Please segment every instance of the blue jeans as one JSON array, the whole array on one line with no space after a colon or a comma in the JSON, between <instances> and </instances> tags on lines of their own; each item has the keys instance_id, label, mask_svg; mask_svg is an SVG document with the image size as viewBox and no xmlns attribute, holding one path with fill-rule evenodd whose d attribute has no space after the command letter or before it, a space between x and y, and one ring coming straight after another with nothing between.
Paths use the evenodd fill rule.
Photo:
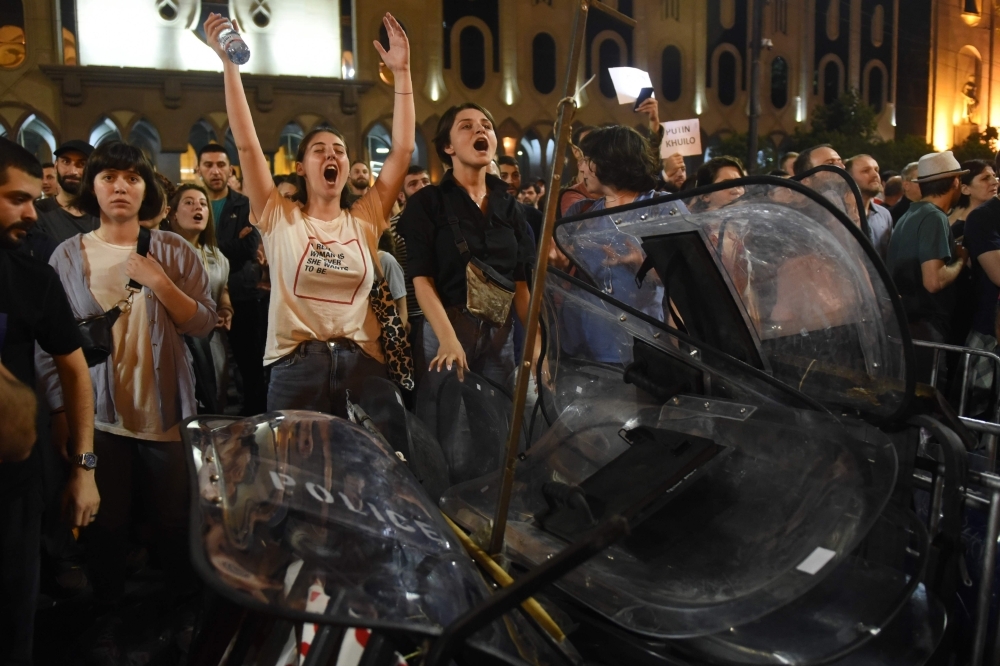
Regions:
<instances>
[{"instance_id":1,"label":"blue jeans","mask_svg":"<svg viewBox=\"0 0 1000 666\"><path fill-rule=\"evenodd\" d=\"M301 343L295 351L270 365L271 375L267 398L267 411L299 409L321 412L346 418L346 392L350 390L352 403L359 401L363 383L367 377L378 377L388 379L386 365L367 356L352 342L345 340L336 340L327 342L315 341Z\"/></svg>"},{"instance_id":2,"label":"blue jeans","mask_svg":"<svg viewBox=\"0 0 1000 666\"><path fill-rule=\"evenodd\" d=\"M497 328L483 322L463 309L448 306L446 310L457 337L465 352L470 370L483 377L508 390L513 389L513 373L515 365L512 330L512 317L501 327ZM423 334L423 347L426 364L438 354L439 342L429 322L425 318Z\"/></svg>"}]
</instances>

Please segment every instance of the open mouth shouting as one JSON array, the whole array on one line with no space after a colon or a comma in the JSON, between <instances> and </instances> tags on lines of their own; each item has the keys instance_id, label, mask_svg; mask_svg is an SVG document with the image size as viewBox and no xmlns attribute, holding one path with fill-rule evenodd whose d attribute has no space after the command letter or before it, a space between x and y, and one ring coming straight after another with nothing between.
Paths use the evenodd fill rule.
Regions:
<instances>
[{"instance_id":1,"label":"open mouth shouting","mask_svg":"<svg viewBox=\"0 0 1000 666\"><path fill-rule=\"evenodd\" d=\"M204 215L200 212L195 212L193 216L193 220L197 222L200 222L204 220Z\"/></svg>"},{"instance_id":2,"label":"open mouth shouting","mask_svg":"<svg viewBox=\"0 0 1000 666\"><path fill-rule=\"evenodd\" d=\"M489 143L486 137L480 137L475 140L473 144L473 148L478 152L487 153L489 150Z\"/></svg>"},{"instance_id":3,"label":"open mouth shouting","mask_svg":"<svg viewBox=\"0 0 1000 666\"><path fill-rule=\"evenodd\" d=\"M337 179L338 174L338 170L336 166L331 163L324 168L323 172L323 176L326 181L328 185L334 185Z\"/></svg>"}]
</instances>

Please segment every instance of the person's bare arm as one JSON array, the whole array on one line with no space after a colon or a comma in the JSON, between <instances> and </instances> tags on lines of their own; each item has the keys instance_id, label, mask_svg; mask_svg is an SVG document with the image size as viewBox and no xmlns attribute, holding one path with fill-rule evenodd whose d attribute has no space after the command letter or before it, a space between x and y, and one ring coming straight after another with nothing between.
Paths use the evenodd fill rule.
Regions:
<instances>
[{"instance_id":1,"label":"person's bare arm","mask_svg":"<svg viewBox=\"0 0 1000 666\"><path fill-rule=\"evenodd\" d=\"M459 341L445 309L436 290L433 280L427 277L418 276L413 278L414 291L419 305L439 342L439 346L436 356L429 362L429 370L439 370L444 367L450 370L456 365L459 379L464 381L464 371L469 369L464 349Z\"/></svg>"},{"instance_id":2,"label":"person's bare arm","mask_svg":"<svg viewBox=\"0 0 1000 666\"><path fill-rule=\"evenodd\" d=\"M922 280L924 288L931 293L938 293L955 281L958 277L964 265L964 257L950 264L946 264L940 259L925 261L921 265Z\"/></svg>"},{"instance_id":3,"label":"person's bare arm","mask_svg":"<svg viewBox=\"0 0 1000 666\"><path fill-rule=\"evenodd\" d=\"M384 230L402 186L415 146L415 111L413 89L410 72L410 49L408 40L401 26L391 14L386 13L382 20L388 34L390 48L386 52L378 41L374 42L375 47L386 66L392 71L394 79L394 100L391 149L374 184L381 200L384 216L379 231Z\"/></svg>"},{"instance_id":4,"label":"person's bare arm","mask_svg":"<svg viewBox=\"0 0 1000 666\"><path fill-rule=\"evenodd\" d=\"M261 219L264 210L274 186L268 165L255 130L250 109L242 83L238 66L230 61L226 53L219 44L218 36L227 26L228 19L218 14L211 13L205 23L204 28L207 43L217 54L223 63L225 95L228 120L239 155L241 169L243 176L243 192L250 200L251 208L257 219ZM233 27L239 28L234 20Z\"/></svg>"},{"instance_id":5,"label":"person's bare arm","mask_svg":"<svg viewBox=\"0 0 1000 666\"><path fill-rule=\"evenodd\" d=\"M53 418L65 418L69 433L69 442L67 454L70 460L81 453L93 453L94 414L93 390L89 370L82 351L78 349L72 353L61 356L53 356L63 393L65 412L58 414ZM63 515L73 528L88 526L97 513L100 499L93 471L73 465L62 499Z\"/></svg>"},{"instance_id":6,"label":"person's bare arm","mask_svg":"<svg viewBox=\"0 0 1000 666\"><path fill-rule=\"evenodd\" d=\"M36 439L36 399L32 390L13 376L6 367L0 364L0 464L25 460L30 454Z\"/></svg>"},{"instance_id":7,"label":"person's bare arm","mask_svg":"<svg viewBox=\"0 0 1000 666\"><path fill-rule=\"evenodd\" d=\"M985 252L979 255L976 259L992 283L997 286L1000 286L1000 250L992 250L994 251Z\"/></svg>"}]
</instances>

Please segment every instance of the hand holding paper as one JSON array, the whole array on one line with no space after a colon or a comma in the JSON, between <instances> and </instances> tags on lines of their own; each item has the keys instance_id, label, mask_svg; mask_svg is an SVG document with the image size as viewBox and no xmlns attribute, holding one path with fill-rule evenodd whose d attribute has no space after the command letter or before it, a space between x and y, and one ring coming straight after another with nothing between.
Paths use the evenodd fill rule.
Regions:
<instances>
[{"instance_id":1,"label":"hand holding paper","mask_svg":"<svg viewBox=\"0 0 1000 666\"><path fill-rule=\"evenodd\" d=\"M616 67L608 69L614 86L619 104L640 103L648 98L653 97L651 80L648 73L640 69L629 67Z\"/></svg>"}]
</instances>

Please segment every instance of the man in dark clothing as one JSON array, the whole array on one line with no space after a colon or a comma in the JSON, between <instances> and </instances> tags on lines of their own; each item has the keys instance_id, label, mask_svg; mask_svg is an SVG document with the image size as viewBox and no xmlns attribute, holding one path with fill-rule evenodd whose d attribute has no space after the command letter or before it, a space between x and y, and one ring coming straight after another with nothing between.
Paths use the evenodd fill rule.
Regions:
<instances>
[{"instance_id":1,"label":"man in dark clothing","mask_svg":"<svg viewBox=\"0 0 1000 666\"><path fill-rule=\"evenodd\" d=\"M35 345L52 355L65 397L65 410L51 416L65 421L72 436L66 456L74 465L65 488L63 506L71 526L83 527L91 523L98 511L99 497L94 476L96 458L93 454L93 392L88 368L82 352L79 330L58 276L49 265L15 250L37 220L33 202L41 192L42 167L26 149L0 137L0 361L18 381L28 386L35 386ZM0 460L0 665L31 665L34 615L38 595L41 522L43 507L41 452L35 445L25 460L19 455ZM39 415L47 420L48 412Z\"/></svg>"},{"instance_id":2,"label":"man in dark clothing","mask_svg":"<svg viewBox=\"0 0 1000 666\"><path fill-rule=\"evenodd\" d=\"M919 185L916 181L918 167L918 163L914 162L907 165L901 173L903 194L902 198L889 210L894 224L898 224L899 221L909 209L912 202L921 200L921 195Z\"/></svg>"},{"instance_id":3,"label":"man in dark clothing","mask_svg":"<svg viewBox=\"0 0 1000 666\"><path fill-rule=\"evenodd\" d=\"M243 381L243 416L257 415L266 411L266 385L263 363L267 326L268 292L258 287L262 279L262 262L259 256L262 252L259 233L250 225L250 199L227 186L232 170L229 156L224 147L218 144L208 144L198 151L198 171L209 193L214 216L218 246L231 264L228 285L234 313L228 338L232 353Z\"/></svg>"},{"instance_id":4,"label":"man in dark clothing","mask_svg":"<svg viewBox=\"0 0 1000 666\"><path fill-rule=\"evenodd\" d=\"M98 227L100 223L97 218L73 207L70 202L79 193L83 170L90 155L94 149L90 144L79 140L72 140L64 143L55 151L56 163L56 174L59 191L55 197L43 200L36 206L39 214L36 230L55 241L56 245L80 233L89 233ZM37 255L47 262L48 256L42 256L44 245L36 245Z\"/></svg>"},{"instance_id":5,"label":"man in dark clothing","mask_svg":"<svg viewBox=\"0 0 1000 666\"><path fill-rule=\"evenodd\" d=\"M500 177L508 186L508 192L516 199L521 189L521 177L518 164L515 158L505 155L497 158L497 162L500 172ZM544 213L537 207L519 203L523 215L529 227L532 231L535 239L539 239L544 221Z\"/></svg>"},{"instance_id":6,"label":"man in dark clothing","mask_svg":"<svg viewBox=\"0 0 1000 666\"><path fill-rule=\"evenodd\" d=\"M947 342L951 331L955 300L952 286L962 270L967 256L965 249L957 245L951 233L946 212L954 206L961 194L959 177L965 173L950 151L922 156L919 162L917 182L923 196L921 200L913 203L894 229L889 245L886 262L887 267L900 294L913 338L935 342ZM928 350L918 348L917 371L919 380L928 381L932 362Z\"/></svg>"}]
</instances>

